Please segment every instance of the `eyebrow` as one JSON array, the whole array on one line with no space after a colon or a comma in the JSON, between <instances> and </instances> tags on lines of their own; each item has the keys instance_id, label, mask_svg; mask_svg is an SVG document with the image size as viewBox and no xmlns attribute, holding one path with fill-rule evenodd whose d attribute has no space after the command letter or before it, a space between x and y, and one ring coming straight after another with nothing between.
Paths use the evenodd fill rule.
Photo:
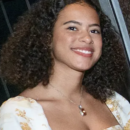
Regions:
<instances>
[{"instance_id":1,"label":"eyebrow","mask_svg":"<svg viewBox=\"0 0 130 130\"><path fill-rule=\"evenodd\" d=\"M90 24L89 27L96 26L100 27L100 25L98 24Z\"/></svg>"},{"instance_id":2,"label":"eyebrow","mask_svg":"<svg viewBox=\"0 0 130 130\"><path fill-rule=\"evenodd\" d=\"M68 21L64 23L64 25L70 23L78 24L79 25L83 25L81 23L73 20L69 21Z\"/></svg>"},{"instance_id":3,"label":"eyebrow","mask_svg":"<svg viewBox=\"0 0 130 130\"><path fill-rule=\"evenodd\" d=\"M64 25L70 23L79 24L77 25L81 25L83 24L77 21L71 20L72 21L68 21L62 24ZM100 25L95 23L96 24L90 24L89 27L96 26L100 27Z\"/></svg>"}]
</instances>

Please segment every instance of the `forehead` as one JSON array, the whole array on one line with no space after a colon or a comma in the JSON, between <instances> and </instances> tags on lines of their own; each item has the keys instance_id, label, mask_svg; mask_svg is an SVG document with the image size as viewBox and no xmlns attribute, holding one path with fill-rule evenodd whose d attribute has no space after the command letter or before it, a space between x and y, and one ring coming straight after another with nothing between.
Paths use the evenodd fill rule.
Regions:
<instances>
[{"instance_id":1,"label":"forehead","mask_svg":"<svg viewBox=\"0 0 130 130\"><path fill-rule=\"evenodd\" d=\"M89 22L89 21L98 23L99 25L99 17L95 9L88 4L84 3L76 3L68 5L62 10L61 9L61 13L60 11L58 18L56 19L62 21L72 20L76 20L80 21L81 20L83 22Z\"/></svg>"}]
</instances>

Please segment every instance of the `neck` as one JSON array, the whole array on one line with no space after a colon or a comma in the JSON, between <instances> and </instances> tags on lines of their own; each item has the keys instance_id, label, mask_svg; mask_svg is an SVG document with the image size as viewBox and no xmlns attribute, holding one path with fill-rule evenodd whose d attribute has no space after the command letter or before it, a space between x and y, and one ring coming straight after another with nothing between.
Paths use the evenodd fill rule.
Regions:
<instances>
[{"instance_id":1,"label":"neck","mask_svg":"<svg viewBox=\"0 0 130 130\"><path fill-rule=\"evenodd\" d=\"M60 66L56 67L55 65L53 75L51 75L50 80L50 84L54 86L57 89L62 92L67 96L70 97L77 94L79 95L81 91L82 83L83 78L84 74L83 72L79 72L71 69L70 68L63 70L65 69L58 67ZM48 86L49 88L49 85Z\"/></svg>"}]
</instances>

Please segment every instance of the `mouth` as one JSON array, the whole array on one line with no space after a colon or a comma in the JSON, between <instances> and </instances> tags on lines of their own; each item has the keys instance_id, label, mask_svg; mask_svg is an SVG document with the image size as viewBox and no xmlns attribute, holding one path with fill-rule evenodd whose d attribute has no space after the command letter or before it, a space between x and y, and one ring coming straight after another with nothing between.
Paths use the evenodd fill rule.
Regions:
<instances>
[{"instance_id":1,"label":"mouth","mask_svg":"<svg viewBox=\"0 0 130 130\"><path fill-rule=\"evenodd\" d=\"M79 55L86 57L92 57L94 50L90 48L72 48L72 51Z\"/></svg>"},{"instance_id":2,"label":"mouth","mask_svg":"<svg viewBox=\"0 0 130 130\"><path fill-rule=\"evenodd\" d=\"M75 51L80 52L86 54L92 54L92 51L85 50L76 49L72 51Z\"/></svg>"}]
</instances>

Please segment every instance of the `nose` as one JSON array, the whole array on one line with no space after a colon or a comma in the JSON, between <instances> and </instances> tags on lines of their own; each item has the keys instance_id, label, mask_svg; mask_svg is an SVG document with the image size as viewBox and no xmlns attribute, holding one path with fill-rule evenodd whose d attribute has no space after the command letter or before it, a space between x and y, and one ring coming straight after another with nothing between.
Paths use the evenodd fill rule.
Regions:
<instances>
[{"instance_id":1,"label":"nose","mask_svg":"<svg viewBox=\"0 0 130 130\"><path fill-rule=\"evenodd\" d=\"M82 32L79 38L79 41L82 42L89 44L92 44L93 42L91 35L86 31L87 32Z\"/></svg>"}]
</instances>

